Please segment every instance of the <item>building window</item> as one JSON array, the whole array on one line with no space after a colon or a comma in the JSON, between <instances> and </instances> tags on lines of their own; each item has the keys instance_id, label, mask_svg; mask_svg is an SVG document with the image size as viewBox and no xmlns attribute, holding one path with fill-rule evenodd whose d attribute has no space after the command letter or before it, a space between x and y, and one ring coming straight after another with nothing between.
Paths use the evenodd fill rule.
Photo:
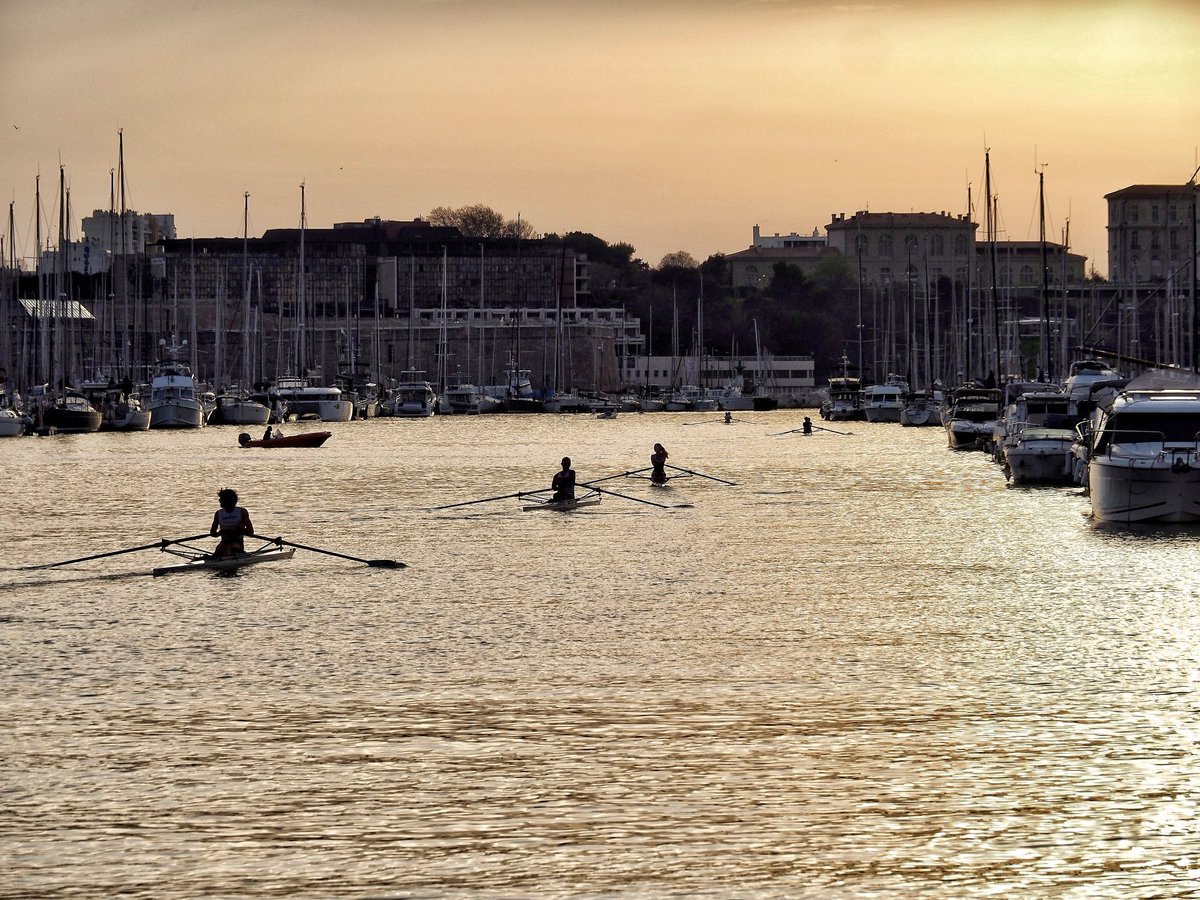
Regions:
<instances>
[{"instance_id":1,"label":"building window","mask_svg":"<svg viewBox=\"0 0 1200 900\"><path fill-rule=\"evenodd\" d=\"M891 256L893 249L892 235L884 234L879 239L879 252L880 256Z\"/></svg>"},{"instance_id":2,"label":"building window","mask_svg":"<svg viewBox=\"0 0 1200 900\"><path fill-rule=\"evenodd\" d=\"M1032 266L1028 265L1024 265L1020 268L1019 275L1020 283L1023 285L1029 285L1034 283L1034 271Z\"/></svg>"},{"instance_id":3,"label":"building window","mask_svg":"<svg viewBox=\"0 0 1200 900\"><path fill-rule=\"evenodd\" d=\"M1135 250L1140 249L1140 235L1138 231L1133 231L1131 234L1131 241L1130 243L1131 249Z\"/></svg>"},{"instance_id":4,"label":"building window","mask_svg":"<svg viewBox=\"0 0 1200 900\"><path fill-rule=\"evenodd\" d=\"M1129 221L1136 224L1139 220L1139 208L1137 204L1132 204L1129 209Z\"/></svg>"},{"instance_id":5,"label":"building window","mask_svg":"<svg viewBox=\"0 0 1200 900\"><path fill-rule=\"evenodd\" d=\"M935 234L931 236L930 243L930 253L935 256L940 256L944 255L944 236L940 234Z\"/></svg>"},{"instance_id":6,"label":"building window","mask_svg":"<svg viewBox=\"0 0 1200 900\"><path fill-rule=\"evenodd\" d=\"M857 255L864 255L868 253L868 241L866 235L858 234L855 238L855 251Z\"/></svg>"},{"instance_id":7,"label":"building window","mask_svg":"<svg viewBox=\"0 0 1200 900\"><path fill-rule=\"evenodd\" d=\"M918 246L918 240L915 234L907 234L904 239L906 251L910 253L915 252Z\"/></svg>"},{"instance_id":8,"label":"building window","mask_svg":"<svg viewBox=\"0 0 1200 900\"><path fill-rule=\"evenodd\" d=\"M1152 223L1157 223L1159 220L1159 208L1158 204L1151 204L1150 208L1151 220Z\"/></svg>"},{"instance_id":9,"label":"building window","mask_svg":"<svg viewBox=\"0 0 1200 900\"><path fill-rule=\"evenodd\" d=\"M891 280L891 272L890 267L882 267L880 270L880 279L881 283L886 284Z\"/></svg>"},{"instance_id":10,"label":"building window","mask_svg":"<svg viewBox=\"0 0 1200 900\"><path fill-rule=\"evenodd\" d=\"M954 242L954 252L956 256L966 256L968 252L968 240L966 235L956 235Z\"/></svg>"}]
</instances>

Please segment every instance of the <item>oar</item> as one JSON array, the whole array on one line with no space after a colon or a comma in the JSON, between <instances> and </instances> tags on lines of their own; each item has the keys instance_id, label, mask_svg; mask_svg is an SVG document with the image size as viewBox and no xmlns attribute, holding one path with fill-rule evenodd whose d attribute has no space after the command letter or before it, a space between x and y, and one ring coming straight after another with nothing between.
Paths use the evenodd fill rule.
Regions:
<instances>
[{"instance_id":1,"label":"oar","mask_svg":"<svg viewBox=\"0 0 1200 900\"><path fill-rule=\"evenodd\" d=\"M208 533L177 539L161 539L157 542L150 544L101 553L54 563L21 567L28 570L42 569L62 566L80 562L153 549L165 549L168 545L183 543L209 537Z\"/></svg>"},{"instance_id":2,"label":"oar","mask_svg":"<svg viewBox=\"0 0 1200 900\"><path fill-rule=\"evenodd\" d=\"M609 495L666 509L672 508L671 506L646 500L605 489L598 488L588 485L590 489L600 493Z\"/></svg>"},{"instance_id":3,"label":"oar","mask_svg":"<svg viewBox=\"0 0 1200 900\"><path fill-rule=\"evenodd\" d=\"M638 475L643 472L650 471L652 467L645 467L640 469L628 471L612 475L606 476L586 482L581 482L579 486L586 487L601 482L618 478L627 477Z\"/></svg>"},{"instance_id":4,"label":"oar","mask_svg":"<svg viewBox=\"0 0 1200 900\"><path fill-rule=\"evenodd\" d=\"M666 463L666 467L695 476L702 477L727 485L736 486L736 483L705 474L682 468L672 465Z\"/></svg>"},{"instance_id":5,"label":"oar","mask_svg":"<svg viewBox=\"0 0 1200 900\"><path fill-rule=\"evenodd\" d=\"M535 493L543 493L539 491L526 492L521 491L504 495L454 503L430 508L431 510L440 510L506 499L518 498Z\"/></svg>"},{"instance_id":6,"label":"oar","mask_svg":"<svg viewBox=\"0 0 1200 900\"><path fill-rule=\"evenodd\" d=\"M827 432L844 436L849 436L854 434L851 432L842 432L820 426L814 425L812 427L816 430L826 431Z\"/></svg>"},{"instance_id":7,"label":"oar","mask_svg":"<svg viewBox=\"0 0 1200 900\"><path fill-rule=\"evenodd\" d=\"M405 563L389 559L378 559L370 560L348 555L343 553L305 545L288 541L281 538L275 538L274 543L323 554L348 560L363 563L371 567L394 569L399 568L408 568Z\"/></svg>"},{"instance_id":8,"label":"oar","mask_svg":"<svg viewBox=\"0 0 1200 900\"><path fill-rule=\"evenodd\" d=\"M685 426L694 426L699 425L719 423L723 422L723 420L717 419L700 422L682 423Z\"/></svg>"}]
</instances>

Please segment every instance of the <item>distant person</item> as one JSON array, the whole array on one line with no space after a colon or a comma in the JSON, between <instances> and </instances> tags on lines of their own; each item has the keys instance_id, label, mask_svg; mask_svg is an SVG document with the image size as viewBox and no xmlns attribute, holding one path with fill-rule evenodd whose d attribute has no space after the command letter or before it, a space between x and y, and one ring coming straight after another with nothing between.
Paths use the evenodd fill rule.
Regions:
<instances>
[{"instance_id":1,"label":"distant person","mask_svg":"<svg viewBox=\"0 0 1200 900\"><path fill-rule=\"evenodd\" d=\"M666 483L668 479L665 469L666 461L669 455L661 443L656 443L653 448L653 452L650 457L652 472L650 479L652 483L662 485Z\"/></svg>"},{"instance_id":2,"label":"distant person","mask_svg":"<svg viewBox=\"0 0 1200 900\"><path fill-rule=\"evenodd\" d=\"M238 505L238 496L235 490L225 488L218 492L220 507L214 515L210 531L211 536L220 536L220 541L213 554L214 558L221 558L244 552L244 536L255 534L248 511Z\"/></svg>"},{"instance_id":3,"label":"distant person","mask_svg":"<svg viewBox=\"0 0 1200 900\"><path fill-rule=\"evenodd\" d=\"M563 457L561 463L562 469L553 476L552 489L554 493L551 499L555 502L574 500L575 496L576 473L571 467L571 458Z\"/></svg>"},{"instance_id":4,"label":"distant person","mask_svg":"<svg viewBox=\"0 0 1200 900\"><path fill-rule=\"evenodd\" d=\"M731 424L733 421L732 413L729 411L724 412L724 424Z\"/></svg>"},{"instance_id":5,"label":"distant person","mask_svg":"<svg viewBox=\"0 0 1200 900\"><path fill-rule=\"evenodd\" d=\"M810 417L805 416L802 425L802 433L805 435L811 435L813 432L813 426Z\"/></svg>"},{"instance_id":6,"label":"distant person","mask_svg":"<svg viewBox=\"0 0 1200 900\"><path fill-rule=\"evenodd\" d=\"M274 433L271 425L269 423L263 436L263 441L270 441L274 437Z\"/></svg>"}]
</instances>

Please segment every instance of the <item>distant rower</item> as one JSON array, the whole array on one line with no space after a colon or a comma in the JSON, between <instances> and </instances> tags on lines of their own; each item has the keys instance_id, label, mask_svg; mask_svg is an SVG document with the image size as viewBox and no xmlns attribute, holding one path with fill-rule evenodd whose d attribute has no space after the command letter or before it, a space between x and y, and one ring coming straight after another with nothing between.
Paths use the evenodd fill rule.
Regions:
<instances>
[{"instance_id":1,"label":"distant rower","mask_svg":"<svg viewBox=\"0 0 1200 900\"><path fill-rule=\"evenodd\" d=\"M668 479L665 469L666 461L668 458L668 453L661 443L655 443L652 451L654 451L650 457L652 472L650 479L652 483L661 485L666 483Z\"/></svg>"},{"instance_id":2,"label":"distant rower","mask_svg":"<svg viewBox=\"0 0 1200 900\"><path fill-rule=\"evenodd\" d=\"M561 463L562 469L554 475L552 483L553 496L552 501L557 502L575 499L576 472L571 468L571 458L563 457Z\"/></svg>"}]
</instances>

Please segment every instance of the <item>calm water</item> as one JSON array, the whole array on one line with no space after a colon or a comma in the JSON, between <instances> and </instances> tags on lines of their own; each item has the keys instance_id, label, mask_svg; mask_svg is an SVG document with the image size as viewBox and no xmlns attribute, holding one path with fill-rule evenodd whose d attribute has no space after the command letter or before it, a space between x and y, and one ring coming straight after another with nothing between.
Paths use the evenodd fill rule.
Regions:
<instances>
[{"instance_id":1,"label":"calm water","mask_svg":"<svg viewBox=\"0 0 1200 900\"><path fill-rule=\"evenodd\" d=\"M1087 502L1075 489L1011 489L983 454L948 452L941 430L839 422L851 435L769 436L800 425L801 411L740 415L756 423L686 425L716 416L522 417L345 423L322 450L239 450L234 428L4 441L6 570L1 571L0 894L6 897L869 896L1200 897L1200 584L1198 531L1107 531L1086 520ZM226 576L148 577L161 553L137 553L39 573L12 568L207 531L219 487L235 486L261 532L369 558L396 557L412 568L384 571L298 550L294 561ZM732 488L694 477L652 494L644 481L610 481L613 490L693 508L664 510L613 498L577 514L521 513L515 499L431 513L428 506L547 486L562 454L573 456L581 480L643 466L655 440L668 446L672 463L739 482Z\"/></svg>"}]
</instances>

